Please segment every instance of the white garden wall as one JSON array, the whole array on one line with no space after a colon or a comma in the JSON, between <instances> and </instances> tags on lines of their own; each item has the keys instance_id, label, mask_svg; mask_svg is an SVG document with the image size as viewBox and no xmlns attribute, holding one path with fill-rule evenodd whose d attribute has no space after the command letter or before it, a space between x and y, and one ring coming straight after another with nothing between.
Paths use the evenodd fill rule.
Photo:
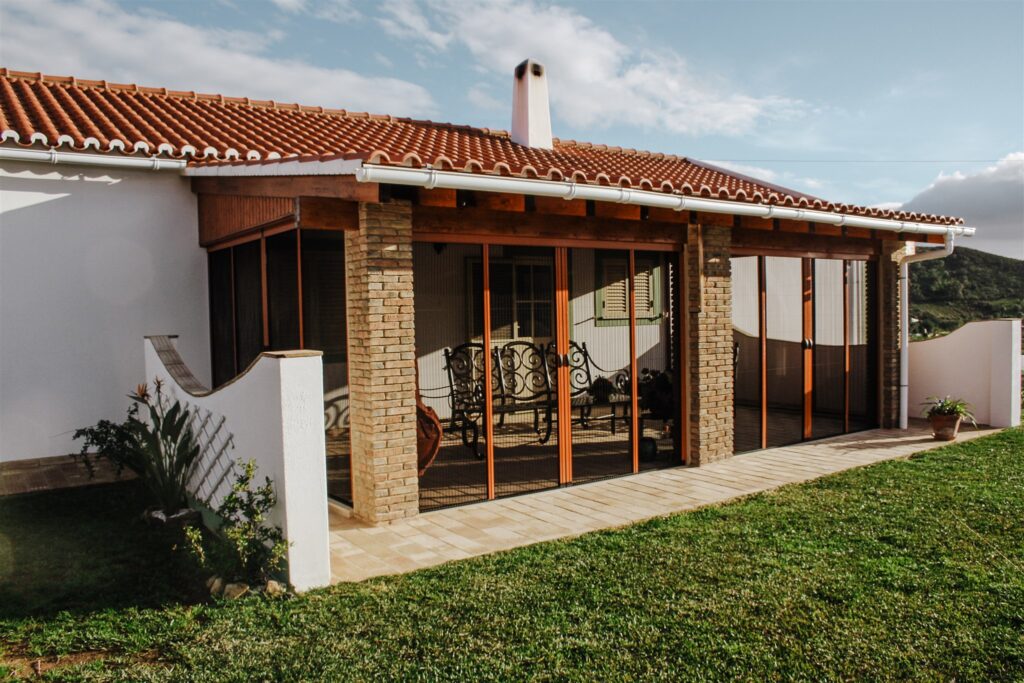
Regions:
<instances>
[{"instance_id":1,"label":"white garden wall","mask_svg":"<svg viewBox=\"0 0 1024 683\"><path fill-rule=\"evenodd\" d=\"M209 349L206 254L198 245L196 202L187 179L172 171L143 171L5 162L0 167L0 461L63 455L79 450L70 437L73 431L101 420L121 418L128 403L125 395L144 378L143 351L137 340L146 334L174 331L182 334L182 349L204 381L209 377Z\"/></svg>"},{"instance_id":2,"label":"white garden wall","mask_svg":"<svg viewBox=\"0 0 1024 683\"><path fill-rule=\"evenodd\" d=\"M978 422L996 427L1016 426L1020 424L1021 408L1021 320L971 322L945 337L910 343L909 384L909 415L920 415L921 403L931 396L962 398L971 404Z\"/></svg>"},{"instance_id":3,"label":"white garden wall","mask_svg":"<svg viewBox=\"0 0 1024 683\"><path fill-rule=\"evenodd\" d=\"M320 351L288 351L262 354L244 373L211 393L193 377L175 349L174 340L167 336L145 339L145 375L151 386L155 378L164 383L164 391L195 408L203 421L199 437L204 450L190 486L193 495L215 509L234 481L234 462L255 460L258 482L269 476L279 499L270 521L281 527L289 544L287 556L289 581L299 591L330 584L329 528L327 498L325 433L323 427L323 360Z\"/></svg>"}]
</instances>

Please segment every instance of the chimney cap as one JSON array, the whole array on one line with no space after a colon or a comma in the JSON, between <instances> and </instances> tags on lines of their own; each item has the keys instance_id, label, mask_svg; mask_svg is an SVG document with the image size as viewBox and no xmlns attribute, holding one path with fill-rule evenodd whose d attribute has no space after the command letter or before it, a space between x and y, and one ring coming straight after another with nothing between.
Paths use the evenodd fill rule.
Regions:
<instances>
[{"instance_id":1,"label":"chimney cap","mask_svg":"<svg viewBox=\"0 0 1024 683\"><path fill-rule=\"evenodd\" d=\"M538 77L544 75L544 69L543 65L530 59L526 59L515 67L515 75L516 79L522 79L528 67L531 67L530 70L533 75Z\"/></svg>"}]
</instances>

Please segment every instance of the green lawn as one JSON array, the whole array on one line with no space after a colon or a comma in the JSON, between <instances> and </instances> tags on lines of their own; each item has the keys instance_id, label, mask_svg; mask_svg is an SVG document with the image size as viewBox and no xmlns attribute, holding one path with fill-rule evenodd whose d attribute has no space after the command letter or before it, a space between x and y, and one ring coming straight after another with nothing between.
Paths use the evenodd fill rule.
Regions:
<instances>
[{"instance_id":1,"label":"green lawn","mask_svg":"<svg viewBox=\"0 0 1024 683\"><path fill-rule=\"evenodd\" d=\"M413 573L273 600L255 597L228 604L188 604L189 583L173 577L187 562L172 559L131 515L139 508L138 492L126 485L0 501L0 639L5 657L19 666L33 657L70 656L46 675L63 680L514 680L763 679L1024 680L1024 430L1015 430L901 461L889 462L724 505L563 542L553 542Z\"/></svg>"}]
</instances>

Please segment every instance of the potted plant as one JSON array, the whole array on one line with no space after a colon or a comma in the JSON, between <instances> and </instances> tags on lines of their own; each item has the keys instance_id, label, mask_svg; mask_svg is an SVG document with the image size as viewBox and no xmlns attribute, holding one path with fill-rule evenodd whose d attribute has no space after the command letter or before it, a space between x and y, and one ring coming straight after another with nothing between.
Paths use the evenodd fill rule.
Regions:
<instances>
[{"instance_id":1,"label":"potted plant","mask_svg":"<svg viewBox=\"0 0 1024 683\"><path fill-rule=\"evenodd\" d=\"M951 441L956 439L961 423L964 419L976 427L977 425L969 404L962 399L954 399L947 396L943 398L937 397L930 397L921 405L925 405L924 414L928 419L933 432L933 437L938 440Z\"/></svg>"}]
</instances>

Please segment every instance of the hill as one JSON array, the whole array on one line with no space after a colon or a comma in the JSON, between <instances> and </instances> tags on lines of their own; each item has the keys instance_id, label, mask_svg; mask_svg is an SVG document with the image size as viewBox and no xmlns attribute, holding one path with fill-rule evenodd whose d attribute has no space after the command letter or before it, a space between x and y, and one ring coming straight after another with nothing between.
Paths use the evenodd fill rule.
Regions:
<instances>
[{"instance_id":1,"label":"hill","mask_svg":"<svg viewBox=\"0 0 1024 683\"><path fill-rule=\"evenodd\" d=\"M1010 317L1024 317L1024 261L995 255L959 246L950 257L910 265L911 330L913 338L923 338L948 333L971 321Z\"/></svg>"}]
</instances>

